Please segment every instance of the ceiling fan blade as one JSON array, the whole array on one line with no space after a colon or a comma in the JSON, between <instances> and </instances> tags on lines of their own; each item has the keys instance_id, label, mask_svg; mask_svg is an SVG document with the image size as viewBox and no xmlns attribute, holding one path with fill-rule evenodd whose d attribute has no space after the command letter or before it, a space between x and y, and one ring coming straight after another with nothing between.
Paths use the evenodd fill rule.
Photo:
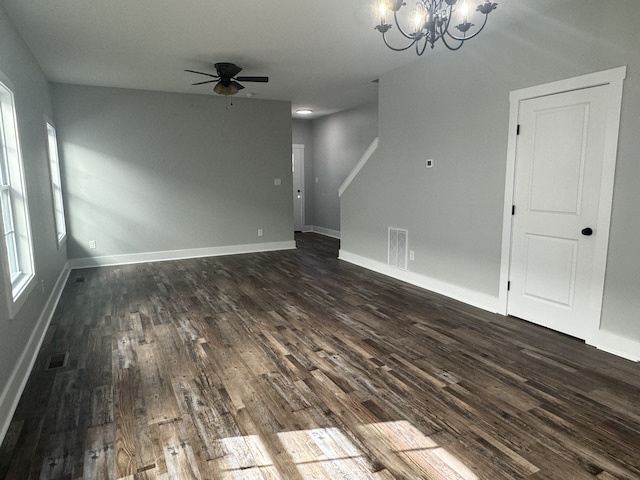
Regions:
<instances>
[{"instance_id":1,"label":"ceiling fan blade","mask_svg":"<svg viewBox=\"0 0 640 480\"><path fill-rule=\"evenodd\" d=\"M209 76L217 79L220 77L217 75L215 75L208 73L192 70L186 69L183 71L194 73Z\"/></svg>"},{"instance_id":2,"label":"ceiling fan blade","mask_svg":"<svg viewBox=\"0 0 640 480\"><path fill-rule=\"evenodd\" d=\"M212 80L203 81L201 82L193 83L190 85L200 85L204 84L213 83L219 81L216 79L212 79Z\"/></svg>"},{"instance_id":3,"label":"ceiling fan blade","mask_svg":"<svg viewBox=\"0 0 640 480\"><path fill-rule=\"evenodd\" d=\"M244 89L245 87L239 83L235 81L231 81L230 84L235 86L239 90Z\"/></svg>"},{"instance_id":4,"label":"ceiling fan blade","mask_svg":"<svg viewBox=\"0 0 640 480\"><path fill-rule=\"evenodd\" d=\"M235 78L239 81L252 82L261 82L265 83L269 81L269 77L263 76L240 76Z\"/></svg>"},{"instance_id":5,"label":"ceiling fan blade","mask_svg":"<svg viewBox=\"0 0 640 480\"><path fill-rule=\"evenodd\" d=\"M220 62L215 64L215 67L220 77L233 78L243 69L232 63L226 62Z\"/></svg>"}]
</instances>

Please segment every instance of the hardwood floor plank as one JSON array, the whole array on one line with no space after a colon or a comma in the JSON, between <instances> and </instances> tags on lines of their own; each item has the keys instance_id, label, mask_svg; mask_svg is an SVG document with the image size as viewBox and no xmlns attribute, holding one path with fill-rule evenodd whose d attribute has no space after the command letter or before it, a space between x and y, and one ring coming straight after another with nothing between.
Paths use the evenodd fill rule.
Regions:
<instances>
[{"instance_id":1,"label":"hardwood floor plank","mask_svg":"<svg viewBox=\"0 0 640 480\"><path fill-rule=\"evenodd\" d=\"M74 478L75 460L74 456L77 430L73 429L57 433L50 435L47 448L44 457L43 464L41 468L40 479L44 480L48 480L64 478Z\"/></svg>"},{"instance_id":2,"label":"hardwood floor plank","mask_svg":"<svg viewBox=\"0 0 640 480\"><path fill-rule=\"evenodd\" d=\"M13 456L18 444L24 424L24 420L20 420L11 422L7 431L4 442L0 446L0 478L5 478Z\"/></svg>"},{"instance_id":3,"label":"hardwood floor plank","mask_svg":"<svg viewBox=\"0 0 640 480\"><path fill-rule=\"evenodd\" d=\"M160 446L161 446L166 466L166 474L168 479L175 480L203 480L197 456L188 434L183 419L180 418L175 421L163 423L154 424L152 428Z\"/></svg>"},{"instance_id":4,"label":"hardwood floor plank","mask_svg":"<svg viewBox=\"0 0 640 480\"><path fill-rule=\"evenodd\" d=\"M139 382L135 378L138 374L135 368L115 369L114 403L113 401L115 436L114 442L115 472L118 478L134 474L137 470L137 466L135 438L135 412L134 399L139 388Z\"/></svg>"},{"instance_id":5,"label":"hardwood floor plank","mask_svg":"<svg viewBox=\"0 0 640 480\"><path fill-rule=\"evenodd\" d=\"M117 478L115 474L114 426L112 423L89 428L86 430L84 451L83 478L95 480L108 480Z\"/></svg>"},{"instance_id":6,"label":"hardwood floor plank","mask_svg":"<svg viewBox=\"0 0 640 480\"><path fill-rule=\"evenodd\" d=\"M338 241L312 234L296 234L297 250L84 269L71 272L0 452L0 477L9 480L59 479L161 480L178 479L459 479L472 480L531 479L578 480L640 480L640 366L589 347L582 342L517 319L495 315L337 260ZM67 353L66 362L48 371L50 356Z\"/></svg>"}]
</instances>

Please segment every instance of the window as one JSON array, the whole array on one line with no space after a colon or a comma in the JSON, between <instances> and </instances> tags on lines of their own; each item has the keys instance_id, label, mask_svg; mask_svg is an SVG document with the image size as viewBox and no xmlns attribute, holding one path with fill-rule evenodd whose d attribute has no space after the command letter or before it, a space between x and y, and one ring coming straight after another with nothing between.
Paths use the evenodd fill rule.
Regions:
<instances>
[{"instance_id":1,"label":"window","mask_svg":"<svg viewBox=\"0 0 640 480\"><path fill-rule=\"evenodd\" d=\"M11 291L7 292L10 318L13 318L24 301L34 282L33 253L22 161L20 152L13 93L7 85L9 83L0 75L0 197L4 244L2 251L2 258L3 272L6 284L11 285Z\"/></svg>"},{"instance_id":2,"label":"window","mask_svg":"<svg viewBox=\"0 0 640 480\"><path fill-rule=\"evenodd\" d=\"M62 242L66 235L66 231L64 211L58 150L57 146L56 131L51 122L45 120L47 133L50 174L52 190L54 211L54 216L58 245Z\"/></svg>"}]
</instances>

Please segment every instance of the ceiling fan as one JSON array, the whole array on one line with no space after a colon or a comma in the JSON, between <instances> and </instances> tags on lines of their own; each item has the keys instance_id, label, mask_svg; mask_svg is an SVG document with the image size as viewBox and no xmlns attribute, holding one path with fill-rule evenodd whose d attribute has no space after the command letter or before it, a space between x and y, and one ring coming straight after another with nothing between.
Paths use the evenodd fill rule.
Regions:
<instances>
[{"instance_id":1,"label":"ceiling fan","mask_svg":"<svg viewBox=\"0 0 640 480\"><path fill-rule=\"evenodd\" d=\"M246 88L238 82L268 82L269 78L265 76L237 76L242 70L242 68L232 63L226 62L219 62L214 65L218 75L186 69L185 71L211 77L213 79L194 83L191 85L199 85L217 82L214 88L214 92L225 96L234 95L240 90Z\"/></svg>"}]
</instances>

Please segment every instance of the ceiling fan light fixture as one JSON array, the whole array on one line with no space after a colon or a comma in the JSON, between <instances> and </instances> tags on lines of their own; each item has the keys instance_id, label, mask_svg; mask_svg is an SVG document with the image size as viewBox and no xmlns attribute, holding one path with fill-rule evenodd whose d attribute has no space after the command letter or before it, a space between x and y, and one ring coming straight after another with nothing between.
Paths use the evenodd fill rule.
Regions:
<instances>
[{"instance_id":1,"label":"ceiling fan light fixture","mask_svg":"<svg viewBox=\"0 0 640 480\"><path fill-rule=\"evenodd\" d=\"M219 62L214 65L217 73L216 75L209 73L187 69L185 71L202 75L212 78L212 79L194 83L193 85L199 85L212 83L217 81L218 82L214 87L214 92L221 95L228 96L235 95L241 90L245 88L239 81L248 82L256 82L265 83L269 81L269 78L265 76L237 76L242 70L242 68L230 62Z\"/></svg>"},{"instance_id":2,"label":"ceiling fan light fixture","mask_svg":"<svg viewBox=\"0 0 640 480\"><path fill-rule=\"evenodd\" d=\"M234 84L235 82L225 86L222 82L220 82L216 84L214 88L214 92L223 95L227 96L231 95L235 95L239 90L238 85Z\"/></svg>"}]
</instances>

